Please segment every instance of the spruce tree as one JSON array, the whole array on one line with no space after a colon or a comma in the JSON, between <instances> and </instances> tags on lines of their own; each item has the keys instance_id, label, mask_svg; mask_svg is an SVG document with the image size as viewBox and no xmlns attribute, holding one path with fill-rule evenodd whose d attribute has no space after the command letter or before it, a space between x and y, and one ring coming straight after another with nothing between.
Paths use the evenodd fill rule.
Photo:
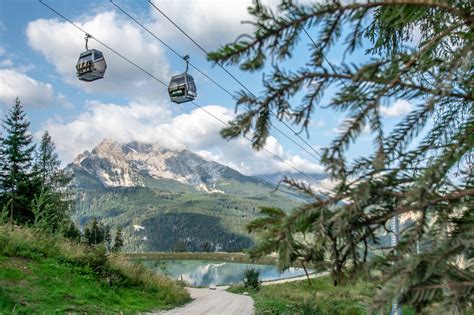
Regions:
<instances>
[{"instance_id":1,"label":"spruce tree","mask_svg":"<svg viewBox=\"0 0 474 315\"><path fill-rule=\"evenodd\" d=\"M57 185L56 181L60 171L60 161L53 142L48 132L49 131L45 131L42 136L40 144L38 147L35 162L33 167L35 175L39 177L42 186L46 187L47 186L53 187Z\"/></svg>"},{"instance_id":2,"label":"spruce tree","mask_svg":"<svg viewBox=\"0 0 474 315\"><path fill-rule=\"evenodd\" d=\"M114 238L114 244L112 248L113 253L114 252L118 252L122 250L124 243L121 226L120 228L119 226L116 231L116 234Z\"/></svg>"},{"instance_id":3,"label":"spruce tree","mask_svg":"<svg viewBox=\"0 0 474 315\"><path fill-rule=\"evenodd\" d=\"M6 172L6 158L4 152L4 141L2 133L0 131L0 198L4 192L4 183Z\"/></svg>"},{"instance_id":4,"label":"spruce tree","mask_svg":"<svg viewBox=\"0 0 474 315\"><path fill-rule=\"evenodd\" d=\"M33 213L31 210L31 197L36 189L31 170L33 155L35 147L32 141L32 136L29 132L29 123L18 98L17 98L13 107L7 114L3 121L3 125L5 132L5 136L2 142L2 149L4 157L2 182L1 181L3 192L1 198L2 207L8 208L10 212L10 220L19 223L27 223L33 221Z\"/></svg>"},{"instance_id":5,"label":"spruce tree","mask_svg":"<svg viewBox=\"0 0 474 315\"><path fill-rule=\"evenodd\" d=\"M45 201L39 211L46 212L40 214L47 219L46 225L50 231L56 231L61 228L61 224L68 219L68 211L71 205L70 199L67 193L67 186L72 179L72 175L68 173L64 170L60 169L60 161L53 142L48 132L46 130L43 135L37 151L33 167L33 172L36 180L39 184L40 194Z\"/></svg>"},{"instance_id":6,"label":"spruce tree","mask_svg":"<svg viewBox=\"0 0 474 315\"><path fill-rule=\"evenodd\" d=\"M340 133L323 152L321 161L332 179L339 183L326 198L321 198L306 185L287 179L287 183L314 197L314 202L302 206L289 213L276 209L264 209L262 217L249 226L249 230L263 233L262 241L254 250L254 256L277 250L281 267L286 268L298 259L309 260L316 263L326 257L330 257L334 282L339 286L349 274L359 275L370 266L382 272L381 288L370 305L382 311L394 300L412 304L416 309L438 314L457 313L472 308L474 291L474 191L472 159L474 143L473 41L474 37L473 1L396 0L348 3L337 1L299 5L290 0L283 0L276 13L256 0L250 10L254 31L210 54L209 59L223 64L238 65L245 71L262 70L269 62L272 70L264 76L262 99L243 89L236 104L246 106L222 133L227 140L251 133L255 149L262 148L272 125L272 112L281 119L306 129L321 105L347 114ZM397 99L409 100L415 107L393 129L383 128L382 105L393 103ZM398 245L385 252L377 248L383 232L392 232L390 222L397 216L405 220ZM370 127L375 147L368 154L349 161L347 151L361 136L366 126ZM284 62L291 58L297 45L303 38L311 41L309 58L299 69L286 69ZM336 48L345 52L344 59L340 64L328 64L326 56ZM420 33L419 43L413 44L415 29ZM366 58L360 59L353 52L365 52ZM311 235L302 241L300 235Z\"/></svg>"}]
</instances>

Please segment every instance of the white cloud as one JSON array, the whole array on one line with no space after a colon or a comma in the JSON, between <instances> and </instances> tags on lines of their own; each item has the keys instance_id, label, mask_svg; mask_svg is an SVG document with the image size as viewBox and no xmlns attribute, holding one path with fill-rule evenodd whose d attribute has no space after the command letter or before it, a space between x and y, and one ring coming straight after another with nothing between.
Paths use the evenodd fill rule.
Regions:
<instances>
[{"instance_id":1,"label":"white cloud","mask_svg":"<svg viewBox=\"0 0 474 315\"><path fill-rule=\"evenodd\" d=\"M63 122L55 120L50 120L43 124L43 130L48 130L52 136L57 146L63 161L67 163L71 161L77 155L86 149L90 150L105 138L113 139L122 142L135 141L149 142L157 138L155 126L169 117L169 111L165 108L154 103L143 100L140 102L133 102L126 106L121 106L114 104L105 104L95 101L91 101L86 104L86 111L80 114L73 120L69 122Z\"/></svg>"},{"instance_id":2,"label":"white cloud","mask_svg":"<svg viewBox=\"0 0 474 315\"><path fill-rule=\"evenodd\" d=\"M208 50L214 49L221 45L235 40L235 38L243 33L249 33L252 29L249 24L242 24L242 21L249 21L251 18L246 9L252 4L252 0L228 0L224 1L208 0L164 1L160 1L154 0L153 3L168 16L194 39ZM178 38L184 42L183 44L188 44L189 40L183 35L173 26L154 8L150 4L150 11L155 21L151 23L151 29L165 39L174 39ZM267 0L263 3L270 5L273 9L281 2L278 0Z\"/></svg>"},{"instance_id":3,"label":"white cloud","mask_svg":"<svg viewBox=\"0 0 474 315\"><path fill-rule=\"evenodd\" d=\"M158 86L155 81L120 57L107 49L93 39L89 40L89 48L95 48L103 52L108 66L104 78L91 83L79 81L76 77L75 67L80 53L85 50L84 34L80 33L72 24L55 19L38 19L27 24L26 33L29 45L35 50L39 51L45 57L47 61L53 64L57 72L68 82L90 92L112 92L127 96L132 95L142 95L153 96L165 94L165 89ZM132 22L124 19L114 12L110 11L100 13L80 21L74 20L75 23L152 74L166 82L169 75L169 67L162 48L156 41L150 39Z\"/></svg>"},{"instance_id":4,"label":"white cloud","mask_svg":"<svg viewBox=\"0 0 474 315\"><path fill-rule=\"evenodd\" d=\"M13 61L11 59L7 58L8 59L4 59L0 61L0 67L9 67L13 66Z\"/></svg>"},{"instance_id":5,"label":"white cloud","mask_svg":"<svg viewBox=\"0 0 474 315\"><path fill-rule=\"evenodd\" d=\"M411 111L412 111L413 107L411 103L405 100L401 99L399 99L389 107L383 106L380 107L380 110L381 114L387 117L400 117L405 115Z\"/></svg>"},{"instance_id":6,"label":"white cloud","mask_svg":"<svg viewBox=\"0 0 474 315\"><path fill-rule=\"evenodd\" d=\"M75 109L75 105L70 102L65 95L59 92L57 96L58 101L60 105L66 109L71 110Z\"/></svg>"},{"instance_id":7,"label":"white cloud","mask_svg":"<svg viewBox=\"0 0 474 315\"><path fill-rule=\"evenodd\" d=\"M0 101L10 107L18 96L23 106L31 108L32 107L45 107L51 104L54 98L54 92L51 84L38 81L26 75L15 70L7 69L0 69Z\"/></svg>"},{"instance_id":8,"label":"white cloud","mask_svg":"<svg viewBox=\"0 0 474 315\"><path fill-rule=\"evenodd\" d=\"M280 171L294 171L289 164L302 171L311 172L322 172L324 168L296 155L286 153L280 143L274 137L269 137L265 149L274 154L283 158L286 162L279 161L264 151L257 152L252 149L248 140L242 138L235 140L227 141L222 139L219 133L224 125L198 108L190 113L172 117L168 108L153 102L142 100L125 106L121 106L114 104L105 104L94 101L87 103L87 111L81 114L71 121L67 122L52 120L44 124L42 128L49 131L53 138L63 161L67 163L73 160L77 155L85 150L90 150L105 138L109 138L121 142L137 141L149 143L158 143L165 147L176 149L187 148L202 155L207 158L229 166L238 170L245 174L259 174ZM226 122L234 117L233 111L217 105L209 105L204 109Z\"/></svg>"}]
</instances>

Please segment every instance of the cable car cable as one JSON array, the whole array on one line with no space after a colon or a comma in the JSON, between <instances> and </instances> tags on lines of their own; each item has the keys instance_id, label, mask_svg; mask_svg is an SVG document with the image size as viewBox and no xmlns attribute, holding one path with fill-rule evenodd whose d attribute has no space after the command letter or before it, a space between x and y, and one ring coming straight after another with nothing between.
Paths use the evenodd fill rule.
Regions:
<instances>
[{"instance_id":1,"label":"cable car cable","mask_svg":"<svg viewBox=\"0 0 474 315\"><path fill-rule=\"evenodd\" d=\"M38 0L39 2L65 20L74 26L82 32L90 35L90 38L92 38L102 45L122 58L154 79L166 86L166 84L158 78L132 61L121 54L106 44L95 37L91 35L79 26L51 7L45 3L44 4L43 0Z\"/></svg>"},{"instance_id":2,"label":"cable car cable","mask_svg":"<svg viewBox=\"0 0 474 315\"><path fill-rule=\"evenodd\" d=\"M379 135L384 142L385 140L381 130L380 129L374 122L371 117L367 115L367 117L372 124L372 127L378 131ZM316 48L320 48L321 47L317 44L309 33L304 26L302 28L304 32ZM322 52L321 54L323 58L337 76L338 73L333 65ZM296 16L289 6L287 8L294 18L296 19ZM339 77L339 79L344 86L346 88L348 87L347 86L345 82L342 78ZM361 106L359 103L359 107L363 108Z\"/></svg>"},{"instance_id":3,"label":"cable car cable","mask_svg":"<svg viewBox=\"0 0 474 315\"><path fill-rule=\"evenodd\" d=\"M145 30L152 36L161 43L167 48L180 58L184 60L184 56L183 56L165 42L158 37L152 32L138 21L132 16L114 2L112 1L114 0L109 0L110 2L122 12L139 25ZM207 75L205 73L195 66L190 62L189 61L189 65L198 72L216 85L218 86L227 93L232 96L232 94L217 82Z\"/></svg>"},{"instance_id":4,"label":"cable car cable","mask_svg":"<svg viewBox=\"0 0 474 315\"><path fill-rule=\"evenodd\" d=\"M145 26L141 23L135 18L112 0L108 0L111 3L123 13L131 19L137 24L176 55L183 59L186 58L179 53L168 44L157 36ZM237 101L237 97L235 96L228 90L205 73L195 66L189 61L189 65L225 92L231 97ZM317 157L300 144L296 142L289 136L284 132L278 128L274 125L272 125L274 128L276 130L285 137L306 152L306 153L317 161L320 161L321 155L316 151L320 158Z\"/></svg>"},{"instance_id":5,"label":"cable car cable","mask_svg":"<svg viewBox=\"0 0 474 315\"><path fill-rule=\"evenodd\" d=\"M208 56L209 52L205 49L198 43L179 26L169 17L162 11L150 0L148 1L152 7L153 7L189 39L201 50ZM321 154L310 144L304 139L294 130L282 119L269 108L269 112L281 122L285 126L292 131L295 136L296 136L321 158L322 158ZM248 88L220 63L216 62L216 64L232 78L243 88L256 99L260 100L255 94L248 89Z\"/></svg>"},{"instance_id":6,"label":"cable car cable","mask_svg":"<svg viewBox=\"0 0 474 315\"><path fill-rule=\"evenodd\" d=\"M50 6L43 2L43 0L38 0L39 2L60 17L75 27L82 32L86 34L90 34L91 38L92 38L101 44L105 47L119 56L149 76L153 79L161 84L166 87L168 87L166 83L158 78L129 59L117 51L87 32L62 14ZM279 156L273 153L265 148L262 149L269 154L287 165L309 179L309 184L314 180L303 172ZM193 101L192 102L195 106L203 111L215 119L228 126L228 123L219 118L202 107ZM321 184L320 186L330 191L330 189ZM246 137L245 138L251 142L251 138Z\"/></svg>"}]
</instances>

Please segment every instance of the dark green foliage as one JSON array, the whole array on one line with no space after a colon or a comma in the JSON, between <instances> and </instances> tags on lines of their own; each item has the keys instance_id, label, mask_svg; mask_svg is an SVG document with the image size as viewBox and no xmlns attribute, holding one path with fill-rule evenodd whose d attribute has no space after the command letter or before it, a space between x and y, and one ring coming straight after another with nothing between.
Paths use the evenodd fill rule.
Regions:
<instances>
[{"instance_id":1,"label":"dark green foliage","mask_svg":"<svg viewBox=\"0 0 474 315\"><path fill-rule=\"evenodd\" d=\"M105 227L105 231L104 242L105 245L108 250L111 250L112 246L112 237L110 229L110 226L106 225Z\"/></svg>"},{"instance_id":2,"label":"dark green foliage","mask_svg":"<svg viewBox=\"0 0 474 315\"><path fill-rule=\"evenodd\" d=\"M173 245L173 247L172 251L175 252L186 252L187 250L186 242L181 240L177 240Z\"/></svg>"},{"instance_id":3,"label":"dark green foliage","mask_svg":"<svg viewBox=\"0 0 474 315\"><path fill-rule=\"evenodd\" d=\"M110 235L109 227L105 225L100 221L95 219L85 226L83 233L83 242L89 246L94 245L105 244L107 239Z\"/></svg>"},{"instance_id":4,"label":"dark green foliage","mask_svg":"<svg viewBox=\"0 0 474 315\"><path fill-rule=\"evenodd\" d=\"M80 194L73 217L82 227L96 217L114 229L120 225L127 239L124 251L171 251L174 244L177 240L184 240L188 237L192 238L188 244L188 251L201 251L203 242L212 242L215 248L219 242L219 250L238 251L249 247L252 243L245 227L257 214L256 210L260 205L279 206L287 210L298 205L295 201L285 198L283 194L260 190L255 186L246 187L242 184L232 183L226 186L232 186L240 191L247 189L247 193L243 196L231 193L221 194L211 194L198 192L190 187L169 179L162 186L160 181L154 180L154 187L135 187L99 188L91 175L76 169L75 174L75 183ZM144 230L133 230L134 225L144 226ZM182 186L186 186L189 191L181 192ZM186 233L187 229L193 229L193 234ZM174 191L177 185L179 191ZM172 225L177 225L173 230Z\"/></svg>"},{"instance_id":5,"label":"dark green foliage","mask_svg":"<svg viewBox=\"0 0 474 315\"><path fill-rule=\"evenodd\" d=\"M124 243L121 227L118 227L114 238L114 244L112 248L112 251L117 252L121 251L123 247Z\"/></svg>"},{"instance_id":6,"label":"dark green foliage","mask_svg":"<svg viewBox=\"0 0 474 315\"><path fill-rule=\"evenodd\" d=\"M260 279L259 281L260 272L254 268L250 268L246 270L244 274L244 278L242 279L244 287L247 288L257 290L261 289L260 288Z\"/></svg>"},{"instance_id":7,"label":"dark green foliage","mask_svg":"<svg viewBox=\"0 0 474 315\"><path fill-rule=\"evenodd\" d=\"M9 212L9 221L19 224L33 224L39 228L53 232L60 230L62 223L68 219L67 212L71 203L70 199L66 192L66 187L72 179L71 175L60 169L60 162L53 141L46 131L43 136L35 156L35 149L29 129L29 123L18 98L13 107L4 119L3 124L6 134L4 139L0 139L0 157L2 161L0 169L0 208L3 212L2 218Z\"/></svg>"},{"instance_id":8,"label":"dark green foliage","mask_svg":"<svg viewBox=\"0 0 474 315\"><path fill-rule=\"evenodd\" d=\"M5 135L1 143L2 159L2 175L0 179L1 194L0 198L2 210L9 212L10 217L10 221L20 223L30 223L34 220L31 208L31 196L38 191L38 186L31 171L32 161L32 157L35 147L32 141L32 136L29 132L29 123L18 98L17 98L13 107L7 114L3 121L3 127L5 130Z\"/></svg>"},{"instance_id":9,"label":"dark green foliage","mask_svg":"<svg viewBox=\"0 0 474 315\"><path fill-rule=\"evenodd\" d=\"M211 242L205 241L206 242L202 243L201 248L202 252L210 252L214 251L214 247L212 243Z\"/></svg>"},{"instance_id":10,"label":"dark green foliage","mask_svg":"<svg viewBox=\"0 0 474 315\"><path fill-rule=\"evenodd\" d=\"M67 221L63 223L62 228L62 233L65 238L78 242L80 241L81 237L81 232L75 224L71 221L67 222Z\"/></svg>"},{"instance_id":11,"label":"dark green foliage","mask_svg":"<svg viewBox=\"0 0 474 315\"><path fill-rule=\"evenodd\" d=\"M35 203L35 220L38 220L38 215L42 216L44 228L54 232L59 230L62 224L68 220L68 211L72 204L71 194L69 193L67 188L73 178L72 173L66 171L60 168L60 161L54 143L46 130L43 135L37 151L32 170L36 181L40 184L41 192L35 196L41 199L41 204Z\"/></svg>"},{"instance_id":12,"label":"dark green foliage","mask_svg":"<svg viewBox=\"0 0 474 315\"><path fill-rule=\"evenodd\" d=\"M252 243L251 239L246 236L231 232L224 228L218 218L213 216L195 213L163 213L142 222L147 232L147 247L152 251L170 251L181 252L185 251L194 252L202 251L202 243L206 242L214 244L215 251L237 252L250 247Z\"/></svg>"},{"instance_id":13,"label":"dark green foliage","mask_svg":"<svg viewBox=\"0 0 474 315\"><path fill-rule=\"evenodd\" d=\"M262 70L267 60L272 60L273 72L265 77L262 100L242 90L237 104L247 107L221 134L226 138L234 138L252 132L255 149L262 148L269 133L271 110L291 123L307 128L325 93L329 91L337 91L324 105L337 111L348 113L342 131L323 153L321 161L332 179L338 182L328 198L322 199L314 194L314 202L300 207L288 215L277 209L265 209L263 218L250 225L252 231L262 232L263 241L253 253L259 255L277 250L280 255L280 267L287 268L297 259L319 262L323 258L330 258L334 283L340 285L349 271L357 272L367 261L370 247L377 247L381 232L390 232L390 222L396 215L411 222L402 228L400 245L388 251L374 251L373 268L383 273L383 284L372 301L372 307L381 310L396 299L430 313L458 313L473 307L474 279L474 239L473 202L474 192L473 169L474 125L473 58L474 21L472 1L389 1L348 3L335 1L302 5L286 0L281 3L279 12L275 13L256 1L249 11L253 16L253 34L245 36L209 55L211 60L228 64L239 64L244 71ZM382 132L382 104L391 104L397 99L407 100L416 106L388 134ZM298 70L286 70L280 65L289 58L303 33L303 27L315 36L309 60ZM370 155L347 161L347 150L361 135L365 126L369 126L374 139L374 148ZM327 65L324 58L337 44L345 47L345 58L341 65ZM309 194L308 187L291 180L285 182ZM352 52L363 49L368 57L361 62ZM410 44L415 28L420 32L420 43ZM305 95L297 106L297 97L305 86ZM416 245L421 243L423 250L416 254Z\"/></svg>"}]
</instances>

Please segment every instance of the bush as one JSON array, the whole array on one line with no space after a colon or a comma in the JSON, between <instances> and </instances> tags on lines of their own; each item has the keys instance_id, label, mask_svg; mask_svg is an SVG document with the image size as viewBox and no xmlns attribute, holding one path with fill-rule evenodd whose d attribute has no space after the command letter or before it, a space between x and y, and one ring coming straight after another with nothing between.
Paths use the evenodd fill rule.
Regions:
<instances>
[{"instance_id":1,"label":"bush","mask_svg":"<svg viewBox=\"0 0 474 315\"><path fill-rule=\"evenodd\" d=\"M260 272L254 268L251 268L246 270L244 275L243 282L244 287L252 289L259 290L260 286L260 283L259 278Z\"/></svg>"}]
</instances>

